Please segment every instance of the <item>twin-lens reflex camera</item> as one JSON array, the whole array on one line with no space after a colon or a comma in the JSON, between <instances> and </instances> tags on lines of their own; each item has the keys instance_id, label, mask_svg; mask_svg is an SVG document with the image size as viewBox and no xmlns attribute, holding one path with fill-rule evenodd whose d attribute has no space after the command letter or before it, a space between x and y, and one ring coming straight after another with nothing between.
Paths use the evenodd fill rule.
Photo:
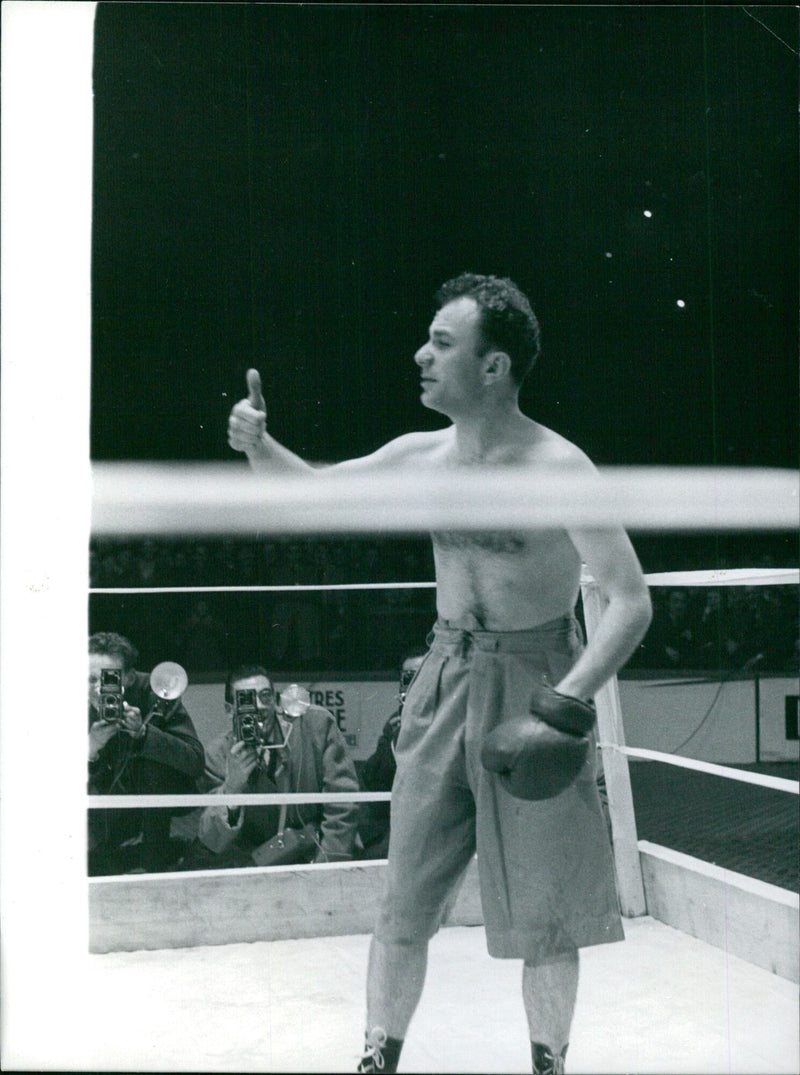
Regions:
<instances>
[{"instance_id":1,"label":"twin-lens reflex camera","mask_svg":"<svg viewBox=\"0 0 800 1075\"><path fill-rule=\"evenodd\" d=\"M150 676L150 687L157 699L144 721L148 722L157 712L168 712L171 703L177 701L184 693L188 684L188 676L183 667L173 662L162 662L153 669ZM100 697L100 716L105 722L121 724L124 717L123 701L124 695L124 673L122 669L108 668L101 670L99 693Z\"/></svg>"},{"instance_id":2,"label":"twin-lens reflex camera","mask_svg":"<svg viewBox=\"0 0 800 1075\"><path fill-rule=\"evenodd\" d=\"M280 725L276 717L268 724L262 719L257 702L257 691L253 688L235 689L233 721L233 728L235 740L249 744L257 748L279 748L285 746L291 729L283 736ZM280 695L282 713L291 718L296 718L306 711L310 704L310 695L307 689L292 683ZM276 732L282 741L275 743L274 738Z\"/></svg>"}]
</instances>

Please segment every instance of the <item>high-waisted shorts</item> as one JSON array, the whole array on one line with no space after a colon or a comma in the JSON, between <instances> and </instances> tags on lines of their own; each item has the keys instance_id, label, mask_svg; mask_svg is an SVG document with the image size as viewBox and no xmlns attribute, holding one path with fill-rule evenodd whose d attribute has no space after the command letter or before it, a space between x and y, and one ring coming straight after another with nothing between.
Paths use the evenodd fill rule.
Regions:
<instances>
[{"instance_id":1,"label":"high-waisted shorts","mask_svg":"<svg viewBox=\"0 0 800 1075\"><path fill-rule=\"evenodd\" d=\"M391 825L386 888L376 928L378 940L403 944L422 942L435 934L475 852L489 955L544 963L581 947L623 940L610 844L597 790L595 739L577 782L551 800L526 801L511 797L494 774L482 769L479 752L484 735L500 721L526 713L533 685L544 682L555 687L582 651L581 627L571 615L525 631L491 632L438 620L430 637L430 648L408 692L403 711L391 805Z\"/></svg>"}]
</instances>

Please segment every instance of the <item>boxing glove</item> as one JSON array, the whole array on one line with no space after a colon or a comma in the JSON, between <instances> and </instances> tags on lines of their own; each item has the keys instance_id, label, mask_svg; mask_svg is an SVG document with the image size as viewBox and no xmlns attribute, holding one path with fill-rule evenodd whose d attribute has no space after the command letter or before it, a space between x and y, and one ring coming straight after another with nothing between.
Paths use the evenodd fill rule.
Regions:
<instances>
[{"instance_id":1,"label":"boxing glove","mask_svg":"<svg viewBox=\"0 0 800 1075\"><path fill-rule=\"evenodd\" d=\"M595 723L595 707L577 698L562 694L547 686L536 686L529 704L530 714L501 722L488 733L482 745L481 760L484 768L499 775L501 783L514 797L526 800L540 800L557 796L574 782L587 759L590 745L587 735Z\"/></svg>"}]
</instances>

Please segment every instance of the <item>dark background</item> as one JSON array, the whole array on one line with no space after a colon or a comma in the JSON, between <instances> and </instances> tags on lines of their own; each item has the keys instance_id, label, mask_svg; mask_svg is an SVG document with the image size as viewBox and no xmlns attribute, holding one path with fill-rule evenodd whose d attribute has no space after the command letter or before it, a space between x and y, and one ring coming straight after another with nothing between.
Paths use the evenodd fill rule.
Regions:
<instances>
[{"instance_id":1,"label":"dark background","mask_svg":"<svg viewBox=\"0 0 800 1075\"><path fill-rule=\"evenodd\" d=\"M225 429L230 406L245 394L246 367L261 369L273 435L310 460L330 461L366 453L411 428L436 429L445 419L420 406L414 352L426 336L436 286L464 269L512 276L529 295L542 324L543 356L522 392L523 410L578 443L598 464L796 466L798 443L797 10L787 7L580 7L185 4L98 4L96 26L91 455L98 460L231 460ZM230 572L224 547L207 542L202 566L198 541L156 550L158 585L429 580L431 551L421 537L406 556L389 538L326 544L257 543ZM394 669L406 644L419 643L434 614L431 591L406 592L406 599L314 597L327 668ZM633 535L645 570L797 565L797 534L647 534ZM242 596L212 597L205 641L221 637L225 663L239 658L246 643L274 668L295 668L287 623L263 598L247 613ZM179 624L194 620L189 598L92 596L91 627L130 632L152 664L174 650ZM154 577L142 547L122 539L93 544L93 586L143 585ZM797 631L796 594L787 596L780 634L789 655ZM721 641L711 664L728 668ZM183 655L193 672L211 664ZM297 651L308 654L310 628Z\"/></svg>"},{"instance_id":2,"label":"dark background","mask_svg":"<svg viewBox=\"0 0 800 1075\"><path fill-rule=\"evenodd\" d=\"M543 356L524 393L524 410L579 443L598 464L797 465L797 11L772 7L543 7L99 4L96 30L92 453L98 459L230 459L224 431L229 407L244 394L244 369L253 364L262 371L273 434L311 459L332 460L368 452L409 428L435 428L443 419L419 406L413 353L425 337L437 284L464 269L510 275L529 293L543 327Z\"/></svg>"},{"instance_id":3,"label":"dark background","mask_svg":"<svg viewBox=\"0 0 800 1075\"><path fill-rule=\"evenodd\" d=\"M251 364L261 369L274 434L305 457L328 461L365 453L411 428L435 429L444 419L420 406L413 353L425 337L436 286L462 269L511 275L529 294L542 323L544 355L523 393L523 410L580 444L598 464L797 466L798 11L787 7L518 7L100 4L96 14L92 453L97 460L223 460L236 458L226 445L226 420ZM249 658L262 662L280 679L395 677L401 656L422 643L436 613L431 589L319 593L91 594L90 629L120 629L140 646L143 668L177 658L197 683ZM423 538L131 541L123 535L92 545L92 587L248 585L431 579L430 546ZM640 836L776 884L797 888L797 819L777 793L644 763L631 765ZM666 590L654 587L655 625L623 674L745 675L798 673L797 587L722 588L717 619L704 620L708 590L689 590L693 639L684 649L665 626ZM797 534L646 534L632 535L646 571L797 564ZM682 647L678 663L664 664L664 638Z\"/></svg>"}]
</instances>

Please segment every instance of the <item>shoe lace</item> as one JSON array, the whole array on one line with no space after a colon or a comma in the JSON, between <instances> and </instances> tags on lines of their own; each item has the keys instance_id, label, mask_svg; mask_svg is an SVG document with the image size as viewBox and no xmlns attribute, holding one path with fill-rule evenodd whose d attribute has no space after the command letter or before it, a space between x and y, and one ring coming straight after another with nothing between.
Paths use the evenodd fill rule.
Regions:
<instances>
[{"instance_id":1,"label":"shoe lace","mask_svg":"<svg viewBox=\"0 0 800 1075\"><path fill-rule=\"evenodd\" d=\"M382 1027L376 1027L366 1037L364 1054L357 1072L367 1073L381 1071L385 1065L382 1050L387 1040L387 1033Z\"/></svg>"},{"instance_id":2,"label":"shoe lace","mask_svg":"<svg viewBox=\"0 0 800 1075\"><path fill-rule=\"evenodd\" d=\"M539 1046L534 1049L533 1066L534 1075L564 1075L565 1071L565 1060L566 1048L559 1054L555 1054L547 1047Z\"/></svg>"}]
</instances>

